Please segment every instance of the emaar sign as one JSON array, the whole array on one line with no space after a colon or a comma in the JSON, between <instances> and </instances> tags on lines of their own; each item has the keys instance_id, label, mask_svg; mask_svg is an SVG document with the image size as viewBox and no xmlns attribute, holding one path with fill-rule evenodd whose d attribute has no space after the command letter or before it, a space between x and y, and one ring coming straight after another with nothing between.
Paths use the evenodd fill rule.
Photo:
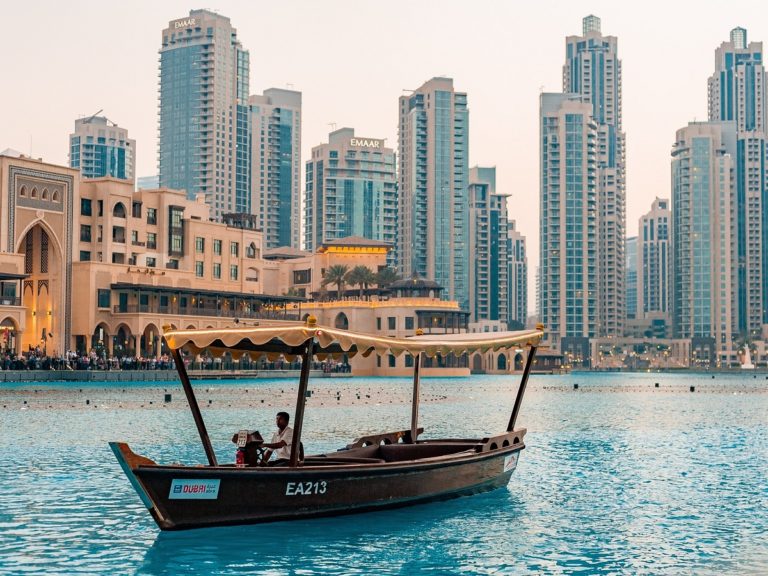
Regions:
<instances>
[{"instance_id":1,"label":"emaar sign","mask_svg":"<svg viewBox=\"0 0 768 576\"><path fill-rule=\"evenodd\" d=\"M383 148L383 140L370 139L356 138L350 138L350 146L364 148L379 149Z\"/></svg>"}]
</instances>

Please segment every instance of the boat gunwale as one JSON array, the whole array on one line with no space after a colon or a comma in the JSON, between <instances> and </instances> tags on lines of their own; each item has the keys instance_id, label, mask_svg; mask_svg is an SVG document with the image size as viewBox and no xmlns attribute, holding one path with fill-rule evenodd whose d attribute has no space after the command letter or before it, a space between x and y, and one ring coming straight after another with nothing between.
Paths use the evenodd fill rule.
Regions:
<instances>
[{"instance_id":1,"label":"boat gunwale","mask_svg":"<svg viewBox=\"0 0 768 576\"><path fill-rule=\"evenodd\" d=\"M164 464L146 465L142 464L132 470L134 472L165 473L182 472L186 474L215 475L223 472L229 475L238 475L274 477L289 476L299 476L313 473L324 472L328 474L345 471L368 471L373 470L383 472L389 471L422 470L459 465L466 463L473 463L503 455L521 451L525 448L525 443L522 441L517 443L487 451L466 450L455 453L417 459L389 462L339 464L291 467L235 467L231 465L206 466L202 465L170 465Z\"/></svg>"}]
</instances>

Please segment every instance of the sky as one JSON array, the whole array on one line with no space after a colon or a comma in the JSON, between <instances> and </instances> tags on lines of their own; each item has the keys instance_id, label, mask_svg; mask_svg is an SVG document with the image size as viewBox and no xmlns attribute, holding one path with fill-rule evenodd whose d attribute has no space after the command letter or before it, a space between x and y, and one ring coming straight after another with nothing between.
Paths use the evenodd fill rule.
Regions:
<instances>
[{"instance_id":1,"label":"sky","mask_svg":"<svg viewBox=\"0 0 768 576\"><path fill-rule=\"evenodd\" d=\"M162 31L170 20L187 16L190 9L208 8L230 18L244 47L250 51L250 90L253 95L271 87L291 88L303 92L302 162L309 158L311 148L325 141L333 127L354 127L358 136L387 139L387 145L396 148L398 96L435 76L452 76L456 90L467 93L470 112L470 165L497 166L497 190L511 194L509 214L529 242L529 307L533 309L539 244L538 111L540 92L561 92L566 35L581 35L582 17L593 13L602 19L602 34L616 36L623 67L623 124L627 139L627 236L636 235L638 218L650 209L653 198L670 196L670 152L676 131L691 121L707 119L707 80L714 70L714 51L736 25L748 29L748 41L768 40L768 4L764 1L681 0L664 2L471 0L295 0L215 1L200 6L174 0L117 2L72 0L43 2L33 0L4 4L0 42L4 70L0 102L0 151L9 147L53 163L67 164L68 140L76 119L100 111L137 141L137 176L157 174L158 53Z\"/></svg>"}]
</instances>

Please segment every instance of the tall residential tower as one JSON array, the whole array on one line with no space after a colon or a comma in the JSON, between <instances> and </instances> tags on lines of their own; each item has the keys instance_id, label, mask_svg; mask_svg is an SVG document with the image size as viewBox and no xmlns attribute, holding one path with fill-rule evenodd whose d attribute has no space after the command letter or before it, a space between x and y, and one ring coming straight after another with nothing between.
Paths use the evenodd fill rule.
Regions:
<instances>
[{"instance_id":1,"label":"tall residential tower","mask_svg":"<svg viewBox=\"0 0 768 576\"><path fill-rule=\"evenodd\" d=\"M736 131L733 122L692 123L678 131L672 153L672 228L673 295L672 304L674 336L678 338L690 338L694 364L705 366L721 361L729 362L736 320L734 290L736 284L732 224L733 204L736 197L733 177L735 170Z\"/></svg>"},{"instance_id":2,"label":"tall residential tower","mask_svg":"<svg viewBox=\"0 0 768 576\"><path fill-rule=\"evenodd\" d=\"M571 362L587 364L590 353L589 338L597 336L598 292L597 142L598 128L592 117L592 105L583 101L580 95L544 93L540 98L540 272L539 299L542 321L546 327L546 337L550 345L567 355ZM624 269L622 261L620 269L623 276Z\"/></svg>"},{"instance_id":3,"label":"tall residential tower","mask_svg":"<svg viewBox=\"0 0 768 576\"><path fill-rule=\"evenodd\" d=\"M445 288L442 296L458 301L462 309L469 309L469 268L470 264L468 206L468 123L467 94L454 91L453 79L437 77L430 80L407 96L401 96L399 100L399 216L398 257L400 274L406 277L417 276L435 281Z\"/></svg>"},{"instance_id":4,"label":"tall residential tower","mask_svg":"<svg viewBox=\"0 0 768 576\"><path fill-rule=\"evenodd\" d=\"M110 177L134 181L135 175L136 148L135 141L128 138L128 131L104 117L95 115L87 118L77 119L75 123L75 132L70 135L70 167L80 169L82 178Z\"/></svg>"},{"instance_id":5,"label":"tall residential tower","mask_svg":"<svg viewBox=\"0 0 768 576\"><path fill-rule=\"evenodd\" d=\"M715 72L709 79L709 121L734 122L736 130L736 162L734 215L736 220L735 263L737 267L736 304L735 312L738 317L738 332L745 336L755 337L761 334L761 325L768 323L768 204L768 186L766 180L766 85L762 54L762 42L747 43L747 31L741 27L731 30L729 42L722 43L715 53Z\"/></svg>"},{"instance_id":6,"label":"tall residential tower","mask_svg":"<svg viewBox=\"0 0 768 576\"><path fill-rule=\"evenodd\" d=\"M264 234L264 246L268 249L284 246L300 247L300 220L301 118L302 97L301 92L272 88L264 91L264 95L253 95L249 98L252 131L251 144L252 157L251 162L251 207Z\"/></svg>"},{"instance_id":7,"label":"tall residential tower","mask_svg":"<svg viewBox=\"0 0 768 576\"><path fill-rule=\"evenodd\" d=\"M190 199L201 192L210 206L212 218L220 220L223 214L253 212L250 197L250 169L248 96L249 88L249 53L242 46L228 18L206 10L192 10L188 17L172 20L163 32L160 54L159 151L159 180L162 187L185 190Z\"/></svg>"},{"instance_id":8,"label":"tall residential tower","mask_svg":"<svg viewBox=\"0 0 768 576\"><path fill-rule=\"evenodd\" d=\"M352 128L343 128L330 133L328 144L322 144L313 148L311 158L306 164L305 221L305 249L311 253L327 242L350 236L358 236L395 245L397 233L397 195L395 153L391 148L386 148L384 140L357 136ZM391 251L388 255L388 266L394 266L394 255Z\"/></svg>"},{"instance_id":9,"label":"tall residential tower","mask_svg":"<svg viewBox=\"0 0 768 576\"><path fill-rule=\"evenodd\" d=\"M566 62L563 68L563 93L579 94L583 102L589 103L592 109L591 114L597 128L597 159L596 190L598 231L598 295L597 304L598 312L597 337L622 337L626 312L624 243L626 234L625 139L622 126L622 67L618 56L616 36L602 36L599 17L591 15L583 19L583 32L581 36L569 36L566 40Z\"/></svg>"}]
</instances>

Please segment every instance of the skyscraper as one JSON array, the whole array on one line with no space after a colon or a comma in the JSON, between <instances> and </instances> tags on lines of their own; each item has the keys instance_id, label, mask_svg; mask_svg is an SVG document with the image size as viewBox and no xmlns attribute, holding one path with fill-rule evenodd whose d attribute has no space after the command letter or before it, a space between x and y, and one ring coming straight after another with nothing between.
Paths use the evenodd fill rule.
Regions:
<instances>
[{"instance_id":1,"label":"skyscraper","mask_svg":"<svg viewBox=\"0 0 768 576\"><path fill-rule=\"evenodd\" d=\"M160 186L185 190L190 198L199 193L204 193L213 218L220 220L224 213L251 212L250 187L250 168L248 96L249 88L249 52L242 47L228 18L206 10L192 10L188 17L172 20L163 32L160 54L159 171Z\"/></svg>"},{"instance_id":2,"label":"skyscraper","mask_svg":"<svg viewBox=\"0 0 768 576\"><path fill-rule=\"evenodd\" d=\"M69 165L73 168L80 168L82 178L95 178L107 176L127 180L135 180L135 160L136 156L135 141L128 138L128 131L102 116L94 116L75 120L75 132L70 135Z\"/></svg>"},{"instance_id":3,"label":"skyscraper","mask_svg":"<svg viewBox=\"0 0 768 576\"><path fill-rule=\"evenodd\" d=\"M692 123L678 131L672 153L673 289L672 311L674 335L678 338L691 338L694 364L706 365L729 359L735 322L735 301L736 269L732 264L736 248L732 245L733 205L736 197L733 177L735 171L736 132L733 122Z\"/></svg>"},{"instance_id":4,"label":"skyscraper","mask_svg":"<svg viewBox=\"0 0 768 576\"><path fill-rule=\"evenodd\" d=\"M508 238L507 201L508 195L496 192L496 167L474 167L470 169L469 186L469 232L471 260L469 269L470 303L470 318L473 323L483 320L496 320L508 322L508 271L507 242Z\"/></svg>"},{"instance_id":5,"label":"skyscraper","mask_svg":"<svg viewBox=\"0 0 768 576\"><path fill-rule=\"evenodd\" d=\"M637 317L638 291L638 269L637 262L638 236L628 237L625 242L626 268L625 266L626 279L625 283L626 291L625 297L627 314L628 319L633 319Z\"/></svg>"},{"instance_id":6,"label":"skyscraper","mask_svg":"<svg viewBox=\"0 0 768 576\"><path fill-rule=\"evenodd\" d=\"M527 320L528 308L528 284L526 238L516 228L515 220L509 220L507 230L508 236L507 241L508 283L507 296L508 300L507 307L507 324L509 329L524 329Z\"/></svg>"},{"instance_id":7,"label":"skyscraper","mask_svg":"<svg viewBox=\"0 0 768 576\"><path fill-rule=\"evenodd\" d=\"M324 243L350 236L358 236L395 245L397 230L397 194L395 154L391 148L387 148L383 139L356 137L353 128L343 128L330 133L328 144L322 144L313 148L311 158L306 164L305 221L305 249L311 252L317 250ZM394 255L388 255L388 265L395 266Z\"/></svg>"},{"instance_id":8,"label":"skyscraper","mask_svg":"<svg viewBox=\"0 0 768 576\"><path fill-rule=\"evenodd\" d=\"M258 218L259 226L263 230L265 249L285 246L300 247L300 226L301 110L302 105L301 92L272 88L264 91L264 95L253 95L249 98L252 131L251 144L252 158L251 162L252 210Z\"/></svg>"},{"instance_id":9,"label":"skyscraper","mask_svg":"<svg viewBox=\"0 0 768 576\"><path fill-rule=\"evenodd\" d=\"M625 141L622 125L621 87L622 67L618 57L616 36L602 36L599 17L591 15L583 19L583 36L569 36L566 40L566 62L563 68L563 93L579 94L584 102L591 104L593 120L596 124L598 140L596 148L598 171L596 175L598 228L598 337L622 337L626 310L625 300L624 241L626 234Z\"/></svg>"},{"instance_id":10,"label":"skyscraper","mask_svg":"<svg viewBox=\"0 0 768 576\"><path fill-rule=\"evenodd\" d=\"M656 198L653 203L650 211L640 218L639 223L636 260L637 280L637 318L649 318L664 319L668 323L670 319L671 281L670 275L671 265L671 231L672 217L669 200Z\"/></svg>"},{"instance_id":11,"label":"skyscraper","mask_svg":"<svg viewBox=\"0 0 768 576\"><path fill-rule=\"evenodd\" d=\"M598 279L597 153L598 127L592 118L592 105L583 101L580 95L543 93L540 98L540 297L541 318L546 327L546 338L553 347L570 356L570 360L586 363L590 353L589 338L596 336Z\"/></svg>"},{"instance_id":12,"label":"skyscraper","mask_svg":"<svg viewBox=\"0 0 768 576\"><path fill-rule=\"evenodd\" d=\"M399 223L398 250L399 272L406 277L416 275L433 280L445 288L443 296L457 301L465 311L469 306L468 176L468 128L469 116L466 93L456 92L451 78L433 78L407 96L401 96L399 100Z\"/></svg>"},{"instance_id":13,"label":"skyscraper","mask_svg":"<svg viewBox=\"0 0 768 576\"><path fill-rule=\"evenodd\" d=\"M734 209L736 221L736 263L738 274L736 289L738 330L741 334L755 336L761 334L761 325L768 322L768 237L768 185L766 181L766 85L762 54L762 42L747 43L747 31L741 27L731 30L729 42L722 43L715 53L715 72L709 79L709 121L733 121L736 128L735 178L736 194Z\"/></svg>"}]
</instances>

